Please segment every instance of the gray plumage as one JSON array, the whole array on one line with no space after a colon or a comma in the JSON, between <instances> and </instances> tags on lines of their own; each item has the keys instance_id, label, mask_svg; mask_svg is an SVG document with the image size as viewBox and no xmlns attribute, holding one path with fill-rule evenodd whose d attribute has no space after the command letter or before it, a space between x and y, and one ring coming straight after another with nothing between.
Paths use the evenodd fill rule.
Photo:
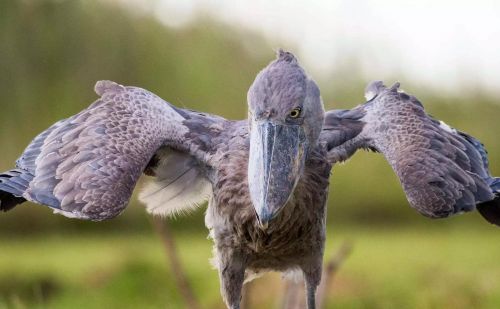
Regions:
<instances>
[{"instance_id":1,"label":"gray plumage","mask_svg":"<svg viewBox=\"0 0 500 309\"><path fill-rule=\"evenodd\" d=\"M331 111L327 114L324 129L325 140L332 144L328 145L330 160L336 161L348 159L358 148L368 148L383 154L399 178L411 206L425 216L436 218L447 217L454 214L474 210L477 204L494 200L498 190L490 184L498 182L489 173L486 152L481 143L472 137L430 117L426 114L422 105L416 98L398 90L399 83L388 89L379 82L375 82L366 89L378 89L370 101L351 110L345 111Z\"/></svg>"},{"instance_id":2,"label":"gray plumage","mask_svg":"<svg viewBox=\"0 0 500 309\"><path fill-rule=\"evenodd\" d=\"M366 95L368 102L351 110L335 110L324 112L318 87L299 65L292 53L280 51L276 60L260 72L248 93L249 120L235 121L174 107L148 91L134 87L125 87L109 81L98 82L95 89L100 98L84 111L54 125L34 139L17 162L17 168L0 175L0 210L8 210L26 200L45 205L66 216L99 221L115 217L126 207L138 179L142 173L155 177L139 196L152 214L169 215L188 210L208 199L206 223L215 244L215 261L221 280L221 292L228 308L238 308L244 279L269 270L286 271L301 270L306 278L308 307L313 309L315 290L320 281L325 234L325 221L330 169L335 163L346 160L359 149L369 149L383 154L398 176L411 206L424 215L436 218L474 209L477 205L482 215L492 223L500 224L500 209L497 196L500 191L500 181L489 174L486 152L479 141L429 117L417 99L398 90L399 84L387 89L381 82L369 84Z\"/></svg>"}]
</instances>

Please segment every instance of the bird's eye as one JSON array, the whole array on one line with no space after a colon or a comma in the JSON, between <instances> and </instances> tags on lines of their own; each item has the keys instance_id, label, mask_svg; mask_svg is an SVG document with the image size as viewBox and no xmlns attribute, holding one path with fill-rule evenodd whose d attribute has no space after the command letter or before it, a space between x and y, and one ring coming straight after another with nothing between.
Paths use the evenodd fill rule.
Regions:
<instances>
[{"instance_id":1,"label":"bird's eye","mask_svg":"<svg viewBox=\"0 0 500 309\"><path fill-rule=\"evenodd\" d=\"M298 118L300 116L301 112L301 108L295 108L290 112L289 116L292 118Z\"/></svg>"}]
</instances>

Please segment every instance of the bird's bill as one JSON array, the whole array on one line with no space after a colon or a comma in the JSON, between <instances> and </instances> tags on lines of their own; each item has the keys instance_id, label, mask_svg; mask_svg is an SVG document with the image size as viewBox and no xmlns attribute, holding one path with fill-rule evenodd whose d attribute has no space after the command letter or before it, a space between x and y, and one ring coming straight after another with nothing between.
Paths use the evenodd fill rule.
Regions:
<instances>
[{"instance_id":1,"label":"bird's bill","mask_svg":"<svg viewBox=\"0 0 500 309\"><path fill-rule=\"evenodd\" d=\"M298 125L289 125L275 124L269 121L263 121L259 122L255 121L252 125L250 140L250 150L248 172L249 187L251 199L260 223L263 227L267 227L268 222L275 217L289 200L298 181L305 161L305 155L307 146L304 129Z\"/></svg>"}]
</instances>

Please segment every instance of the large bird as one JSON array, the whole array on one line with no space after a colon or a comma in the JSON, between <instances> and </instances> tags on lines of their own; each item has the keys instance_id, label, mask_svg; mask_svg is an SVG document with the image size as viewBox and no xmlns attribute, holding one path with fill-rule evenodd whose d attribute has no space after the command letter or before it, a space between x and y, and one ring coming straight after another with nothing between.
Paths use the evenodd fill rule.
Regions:
<instances>
[{"instance_id":1,"label":"large bird","mask_svg":"<svg viewBox=\"0 0 500 309\"><path fill-rule=\"evenodd\" d=\"M150 213L167 215L188 210L207 200L206 224L215 243L215 259L221 282L221 293L228 308L239 308L242 284L252 275L270 270L282 271L301 270L305 277L308 309L315 308L315 291L320 281L325 237L325 220L330 170L335 163L346 160L359 149L369 149L383 154L398 176L411 206L427 217L440 218L477 209L490 222L500 226L500 179L490 176L485 148L478 140L428 116L418 99L399 90L397 84L389 88L378 82L371 83L366 90L367 102L350 110L333 110L325 113L318 86L305 72L291 53L280 50L276 59L260 72L248 91L248 120L232 121L216 116L178 108L141 88L127 87L108 81L97 82L95 91L101 98L79 114L58 122L35 138L18 160L16 168L0 175L0 209L6 211L27 200L48 206L56 212L69 217L99 221L115 217L123 211L141 174L156 177L139 195Z\"/></svg>"}]
</instances>

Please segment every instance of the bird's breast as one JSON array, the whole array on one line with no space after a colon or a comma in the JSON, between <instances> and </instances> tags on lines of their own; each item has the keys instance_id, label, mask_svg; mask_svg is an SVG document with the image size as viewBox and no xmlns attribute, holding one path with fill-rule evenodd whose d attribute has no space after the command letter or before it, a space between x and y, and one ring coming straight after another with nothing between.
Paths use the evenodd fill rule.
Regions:
<instances>
[{"instance_id":1,"label":"bird's breast","mask_svg":"<svg viewBox=\"0 0 500 309\"><path fill-rule=\"evenodd\" d=\"M257 264L276 264L282 263L287 264L284 260L309 253L313 250L322 250L324 241L325 217L325 207L328 191L328 180L331 166L321 154L315 153L306 163L303 174L298 183L291 198L277 217L270 221L267 229L262 229L259 225L250 198L247 173L248 165L248 149L243 147L224 154L214 185L214 194L207 213L207 226L210 230L217 247L226 247L237 248L243 251ZM258 265L258 268L265 268L264 265Z\"/></svg>"}]
</instances>

